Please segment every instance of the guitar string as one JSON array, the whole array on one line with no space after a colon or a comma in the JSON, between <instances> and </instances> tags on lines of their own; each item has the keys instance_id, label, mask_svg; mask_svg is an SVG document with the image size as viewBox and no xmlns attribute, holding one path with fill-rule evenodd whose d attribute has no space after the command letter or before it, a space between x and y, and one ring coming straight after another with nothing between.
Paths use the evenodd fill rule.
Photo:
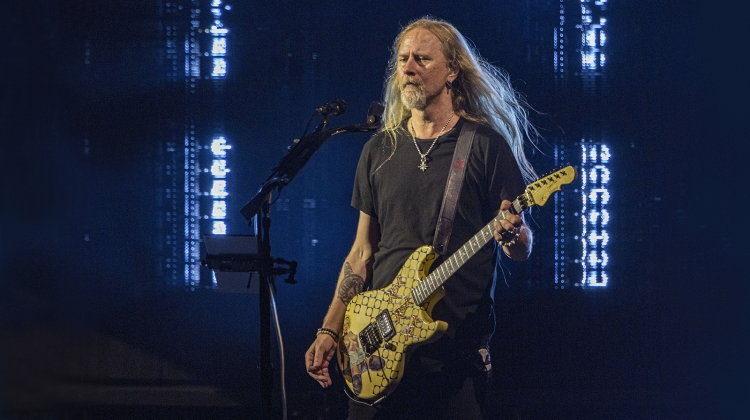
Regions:
<instances>
[{"instance_id":1,"label":"guitar string","mask_svg":"<svg viewBox=\"0 0 750 420\"><path fill-rule=\"evenodd\" d=\"M422 303L426 297L425 294L430 290L434 291L455 272L472 256L478 251L474 249L475 244L478 250L488 242L494 231L494 222L504 220L509 211L505 210L497 216L484 227L491 232L484 232L483 228L475 235L455 253L444 262L435 272L431 273L426 277L424 282L420 283L414 290L418 292L416 296ZM454 261L461 251L466 249L468 245L472 249L467 253L468 257L459 263L458 267L453 267ZM445 270L447 268L445 263L451 263L451 271L446 274ZM516 208L520 205L518 198L511 204ZM481 245L479 240L481 235ZM431 287L427 288L428 284Z\"/></svg>"}]
</instances>

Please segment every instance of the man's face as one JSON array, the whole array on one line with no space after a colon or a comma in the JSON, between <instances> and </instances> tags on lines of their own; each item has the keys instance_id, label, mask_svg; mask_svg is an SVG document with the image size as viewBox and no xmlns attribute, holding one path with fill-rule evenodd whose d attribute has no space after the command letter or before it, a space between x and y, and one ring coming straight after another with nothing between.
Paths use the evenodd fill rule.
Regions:
<instances>
[{"instance_id":1,"label":"man's face","mask_svg":"<svg viewBox=\"0 0 750 420\"><path fill-rule=\"evenodd\" d=\"M430 31L422 28L415 28L406 33L398 50L398 79L402 102L409 109L418 109L422 110L446 89L446 83L455 73L450 70L446 59L442 51L441 41Z\"/></svg>"}]
</instances>

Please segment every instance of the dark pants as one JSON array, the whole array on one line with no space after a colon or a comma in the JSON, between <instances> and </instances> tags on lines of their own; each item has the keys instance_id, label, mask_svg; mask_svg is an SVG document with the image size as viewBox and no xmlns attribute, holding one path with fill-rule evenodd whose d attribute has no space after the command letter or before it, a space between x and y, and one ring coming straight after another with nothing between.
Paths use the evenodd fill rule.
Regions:
<instances>
[{"instance_id":1,"label":"dark pants","mask_svg":"<svg viewBox=\"0 0 750 420\"><path fill-rule=\"evenodd\" d=\"M376 405L372 406L352 401L349 402L349 420L381 420L426 418L432 420L482 420L481 410L486 386L486 375L457 358L456 363L449 366L424 358L410 360L401 382L392 394Z\"/></svg>"}]
</instances>

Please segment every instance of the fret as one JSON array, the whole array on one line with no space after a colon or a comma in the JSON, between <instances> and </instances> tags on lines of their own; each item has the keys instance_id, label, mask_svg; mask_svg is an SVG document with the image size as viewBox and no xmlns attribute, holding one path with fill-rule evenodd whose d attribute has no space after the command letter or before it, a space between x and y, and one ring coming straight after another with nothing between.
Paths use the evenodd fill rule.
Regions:
<instances>
[{"instance_id":1,"label":"fret","mask_svg":"<svg viewBox=\"0 0 750 420\"><path fill-rule=\"evenodd\" d=\"M451 273L455 272L457 269L457 267L455 265L454 258L450 257L446 262L450 265L450 267L448 271ZM450 274L446 276L447 277L449 277Z\"/></svg>"},{"instance_id":2,"label":"fret","mask_svg":"<svg viewBox=\"0 0 750 420\"><path fill-rule=\"evenodd\" d=\"M450 271L445 263L444 265L441 265L440 270L439 269L441 276L440 274L441 279L445 279L446 278L450 275Z\"/></svg>"},{"instance_id":3,"label":"fret","mask_svg":"<svg viewBox=\"0 0 750 420\"><path fill-rule=\"evenodd\" d=\"M433 271L425 280L426 280L427 286L425 287L429 286L429 280L437 278L438 279L442 277L442 271L444 271L444 267L440 266L437 270Z\"/></svg>"}]
</instances>

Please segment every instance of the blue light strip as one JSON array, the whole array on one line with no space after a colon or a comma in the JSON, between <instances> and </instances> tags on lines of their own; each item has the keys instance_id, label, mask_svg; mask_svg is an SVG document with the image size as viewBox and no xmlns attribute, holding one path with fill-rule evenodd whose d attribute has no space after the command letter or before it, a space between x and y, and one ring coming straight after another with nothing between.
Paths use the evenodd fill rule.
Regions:
<instances>
[{"instance_id":1,"label":"blue light strip","mask_svg":"<svg viewBox=\"0 0 750 420\"><path fill-rule=\"evenodd\" d=\"M555 289L563 289L571 285L568 260L571 253L568 244L568 237L572 236L570 233L570 222L567 217L568 213L566 209L570 208L569 202L571 198L577 203L577 190L573 193L564 188L554 196L553 204L554 216L554 285ZM569 160L568 156L568 151L564 145L557 144L554 150L554 158L556 167L564 167Z\"/></svg>"},{"instance_id":2,"label":"blue light strip","mask_svg":"<svg viewBox=\"0 0 750 420\"><path fill-rule=\"evenodd\" d=\"M193 78L193 79L201 77L200 61L201 54L200 45L196 32L200 31L200 14L201 12L199 0L192 0L193 6L190 12L190 28L189 33L185 40L185 76Z\"/></svg>"},{"instance_id":3,"label":"blue light strip","mask_svg":"<svg viewBox=\"0 0 750 420\"><path fill-rule=\"evenodd\" d=\"M204 171L211 174L211 185L210 190L207 194L212 198L208 214L204 214L204 218L210 220L211 233L215 235L226 235L228 231L227 220L227 197L229 196L227 175L230 171L227 162L227 151L233 147L227 143L223 135L215 134L210 145L211 157L210 168ZM227 37L229 30L224 25L222 18L224 11L230 11L232 6L226 5L222 7L222 0L211 0L210 10L213 18L210 28L203 31L211 37L209 54L210 58L211 78L218 83L227 76L227 62L228 42ZM211 276L213 287L217 288L217 281L214 272Z\"/></svg>"},{"instance_id":4,"label":"blue light strip","mask_svg":"<svg viewBox=\"0 0 750 420\"><path fill-rule=\"evenodd\" d=\"M211 78L216 85L213 93L221 100L223 81L227 75L228 36L229 30L223 23L224 14L232 8L221 0L169 0L163 4L166 12L165 27L165 48L167 64L167 79L172 82L184 82L187 108L182 144L167 142L165 148L167 163L165 170L165 220L169 226L165 230L165 272L171 285L184 285L190 291L201 286L201 249L202 235L206 233L227 234L228 205L227 201L228 193L227 175L230 171L227 162L227 152L231 147L219 130L213 132L213 138L205 139L206 128L201 122L203 92L209 92L198 87L213 82L205 80Z\"/></svg>"},{"instance_id":5,"label":"blue light strip","mask_svg":"<svg viewBox=\"0 0 750 420\"><path fill-rule=\"evenodd\" d=\"M195 263L200 261L200 245L201 239L200 224L201 208L200 204L199 172L199 155L198 151L199 147L195 134L195 124L190 124L185 136L184 151L184 254L185 266L184 270L185 286L192 288L200 285L200 274L199 265Z\"/></svg>"},{"instance_id":6,"label":"blue light strip","mask_svg":"<svg viewBox=\"0 0 750 420\"><path fill-rule=\"evenodd\" d=\"M610 158L609 146L589 140L588 142L582 141L581 189L582 207L582 233L581 237L582 247L582 277L580 286L587 287L602 287L607 285L609 280L606 269L609 262L607 248L610 238L607 229L610 220L608 206L610 199L610 192L608 186L610 179L610 171L608 165Z\"/></svg>"},{"instance_id":7,"label":"blue light strip","mask_svg":"<svg viewBox=\"0 0 750 420\"><path fill-rule=\"evenodd\" d=\"M565 11L564 0L559 0L559 18L558 25L554 28L553 37L553 66L555 75L560 76L565 73L566 67L566 59L565 52L566 40L564 28L565 24Z\"/></svg>"},{"instance_id":8,"label":"blue light strip","mask_svg":"<svg viewBox=\"0 0 750 420\"><path fill-rule=\"evenodd\" d=\"M227 74L227 62L226 58L227 50L227 36L229 29L225 28L222 18L223 10L231 10L231 6L225 5L222 10L222 0L212 0L211 7L211 12L214 18L213 23L209 31L212 37L211 49L212 63L212 69L211 76L214 78L225 78Z\"/></svg>"},{"instance_id":9,"label":"blue light strip","mask_svg":"<svg viewBox=\"0 0 750 420\"><path fill-rule=\"evenodd\" d=\"M233 147L227 144L224 136L215 136L210 147L213 157L210 172L212 176L212 185L210 193L212 200L212 205L210 213L208 216L212 221L212 234L227 234L227 229L226 219L227 215L227 205L226 198L229 194L227 191L227 182L226 177L230 170L227 166L227 151Z\"/></svg>"},{"instance_id":10,"label":"blue light strip","mask_svg":"<svg viewBox=\"0 0 750 420\"><path fill-rule=\"evenodd\" d=\"M581 31L581 47L580 49L582 66L581 70L584 86L584 91L588 93L593 93L595 88L595 76L600 75L606 63L606 56L603 48L606 44L607 37L605 29L607 20L604 14L607 4L607 0L580 0L581 22L578 26Z\"/></svg>"}]
</instances>

